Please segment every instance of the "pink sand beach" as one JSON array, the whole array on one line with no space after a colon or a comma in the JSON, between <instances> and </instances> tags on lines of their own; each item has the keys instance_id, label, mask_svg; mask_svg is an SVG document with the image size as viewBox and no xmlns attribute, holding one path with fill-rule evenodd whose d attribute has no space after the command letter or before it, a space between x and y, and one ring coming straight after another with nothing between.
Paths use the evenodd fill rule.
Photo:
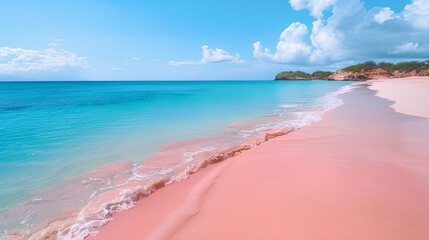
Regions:
<instances>
[{"instance_id":1,"label":"pink sand beach","mask_svg":"<svg viewBox=\"0 0 429 240\"><path fill-rule=\"evenodd\" d=\"M429 78L419 79L379 80L362 83L359 87L340 96L344 101L343 105L327 113L321 121L283 136L277 137L237 156L212 165L194 174L188 179L163 187L151 195L138 201L135 207L113 215L113 220L97 230L97 235L86 238L103 240L116 239L181 239L185 240L196 239L303 239L380 240L429 239Z\"/></svg>"}]
</instances>

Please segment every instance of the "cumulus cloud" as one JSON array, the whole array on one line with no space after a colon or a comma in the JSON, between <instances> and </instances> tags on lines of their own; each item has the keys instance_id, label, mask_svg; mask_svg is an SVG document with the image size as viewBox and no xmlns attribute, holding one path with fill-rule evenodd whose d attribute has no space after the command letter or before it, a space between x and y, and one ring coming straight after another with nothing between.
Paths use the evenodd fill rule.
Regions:
<instances>
[{"instance_id":1,"label":"cumulus cloud","mask_svg":"<svg viewBox=\"0 0 429 240\"><path fill-rule=\"evenodd\" d=\"M254 43L254 58L267 59L273 62L289 64L300 64L304 63L322 65L332 64L343 61L355 60L359 61L371 59L418 58L428 57L429 53L429 30L429 1L423 0L414 0L401 11L396 13L387 7L376 7L368 11L360 0L337 0L333 6L331 16L325 19L319 18L313 22L311 31L302 23L293 23L283 31L277 44L276 51L272 53L259 42ZM292 7L298 9L308 8L310 0L290 0ZM321 15L312 13L316 18Z\"/></svg>"},{"instance_id":2,"label":"cumulus cloud","mask_svg":"<svg viewBox=\"0 0 429 240\"><path fill-rule=\"evenodd\" d=\"M133 60L138 61L141 59L138 57L133 57Z\"/></svg>"},{"instance_id":3,"label":"cumulus cloud","mask_svg":"<svg viewBox=\"0 0 429 240\"><path fill-rule=\"evenodd\" d=\"M121 71L125 69L122 68L114 67L113 66L111 70L114 71Z\"/></svg>"},{"instance_id":4,"label":"cumulus cloud","mask_svg":"<svg viewBox=\"0 0 429 240\"><path fill-rule=\"evenodd\" d=\"M4 47L0 47L0 74L11 74L19 72L40 71L57 71L66 67L84 67L86 63L86 57L79 57L74 53L64 50L59 43L51 43L47 49L41 50L35 50L18 48Z\"/></svg>"},{"instance_id":5,"label":"cumulus cloud","mask_svg":"<svg viewBox=\"0 0 429 240\"><path fill-rule=\"evenodd\" d=\"M407 5L402 13L403 18L407 21L411 23L414 27L421 29L429 30L429 1L425 0L414 0L411 4Z\"/></svg>"},{"instance_id":6,"label":"cumulus cloud","mask_svg":"<svg viewBox=\"0 0 429 240\"><path fill-rule=\"evenodd\" d=\"M393 52L394 53L407 53L418 52L419 50L419 44L417 43L408 42L398 46L396 48Z\"/></svg>"},{"instance_id":7,"label":"cumulus cloud","mask_svg":"<svg viewBox=\"0 0 429 240\"><path fill-rule=\"evenodd\" d=\"M212 63L221 62L226 62L241 63L244 61L240 59L240 54L233 55L227 52L222 49L214 49L216 50L211 49L207 46L203 46L202 49L202 58L198 61L187 60L181 61L176 61L172 60L168 63L173 66L185 65L189 65L193 64L195 65Z\"/></svg>"},{"instance_id":8,"label":"cumulus cloud","mask_svg":"<svg viewBox=\"0 0 429 240\"><path fill-rule=\"evenodd\" d=\"M374 20L379 23L383 23L388 20L394 19L394 11L387 7L383 7L378 13L374 15Z\"/></svg>"},{"instance_id":9,"label":"cumulus cloud","mask_svg":"<svg viewBox=\"0 0 429 240\"><path fill-rule=\"evenodd\" d=\"M254 44L254 57L259 58L267 58L275 62L280 62L284 63L293 62L304 60L311 54L311 47L302 41L307 34L308 36L308 30L307 26L301 23L297 22L292 24L281 33L280 38L276 48L276 52L272 54L269 49L263 47L259 41Z\"/></svg>"},{"instance_id":10,"label":"cumulus cloud","mask_svg":"<svg viewBox=\"0 0 429 240\"><path fill-rule=\"evenodd\" d=\"M308 9L309 10L311 15L315 17L319 18L323 17L323 11L332 6L336 3L337 0L289 0L290 3L293 9L298 10Z\"/></svg>"}]
</instances>

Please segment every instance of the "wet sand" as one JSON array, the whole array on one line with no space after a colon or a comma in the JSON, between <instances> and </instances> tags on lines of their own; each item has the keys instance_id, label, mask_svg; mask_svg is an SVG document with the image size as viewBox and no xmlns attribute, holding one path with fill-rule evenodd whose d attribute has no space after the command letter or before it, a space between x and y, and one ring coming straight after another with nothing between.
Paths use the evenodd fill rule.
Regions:
<instances>
[{"instance_id":1,"label":"wet sand","mask_svg":"<svg viewBox=\"0 0 429 240\"><path fill-rule=\"evenodd\" d=\"M267 142L238 156L210 166L196 173L186 180L166 186L146 198L141 199L134 208L114 215L113 221L98 229L99 233L89 239L259 239L353 239L360 240L429 239L429 119L399 113L390 107L394 102L377 97L375 91L363 86L340 96L345 104L326 114L322 121ZM424 102L419 107L428 108L429 102Z\"/></svg>"}]
</instances>

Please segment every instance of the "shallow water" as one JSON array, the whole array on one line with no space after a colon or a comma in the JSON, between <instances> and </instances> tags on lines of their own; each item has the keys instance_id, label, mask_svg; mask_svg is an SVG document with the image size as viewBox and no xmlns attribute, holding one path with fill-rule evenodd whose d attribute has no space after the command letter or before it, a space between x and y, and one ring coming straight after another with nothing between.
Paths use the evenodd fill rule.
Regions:
<instances>
[{"instance_id":1,"label":"shallow water","mask_svg":"<svg viewBox=\"0 0 429 240\"><path fill-rule=\"evenodd\" d=\"M165 175L172 181L186 168L200 160L232 149L266 132L284 128L298 128L319 119L323 108L338 105L338 99L328 94L350 83L327 81L274 81L200 82L46 82L0 83L0 213L0 229L9 232L29 236L42 227L42 222L61 216L65 218L64 210L77 211L88 204L90 200L116 186L115 190L123 190L120 185L133 181L133 186L151 182Z\"/></svg>"}]
</instances>

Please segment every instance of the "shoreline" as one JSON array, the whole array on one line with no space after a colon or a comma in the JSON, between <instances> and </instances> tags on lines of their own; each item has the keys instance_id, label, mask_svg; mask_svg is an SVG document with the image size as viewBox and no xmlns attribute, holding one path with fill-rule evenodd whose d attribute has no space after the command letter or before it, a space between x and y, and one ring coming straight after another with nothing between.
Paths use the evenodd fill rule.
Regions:
<instances>
[{"instance_id":1,"label":"shoreline","mask_svg":"<svg viewBox=\"0 0 429 240\"><path fill-rule=\"evenodd\" d=\"M265 130L258 137L253 138L249 141L234 148L230 146L219 152L203 159L203 161L198 161L195 166L191 166L178 172L170 178L156 178L148 184L136 183L129 184L121 188L102 193L95 197L90 196L91 201L81 209L68 209L65 213L57 218L49 220L43 223L43 229L32 234L28 239L37 239L55 236L59 236L82 239L91 232L94 227L100 227L111 221L111 215L131 208L140 199L145 198L165 186L185 179L202 169L215 163L221 162L244 152L251 150L260 144L274 138L290 133L290 132L316 121L327 111L341 104L341 100L337 98L337 95L349 91L350 84L334 92L332 92L323 97L324 100L318 105L308 111L309 116L305 115L303 119L299 118L291 122L289 127L277 128L277 123L275 130ZM71 183L75 179L89 179L76 182L78 183L89 184L94 181L99 181L106 175L113 176L112 185L117 184L121 185L119 181L124 178L128 174L132 174L130 180L135 177L138 178L152 169L155 165L160 166L158 162L161 161L161 167L165 165L167 166L172 162L167 158L174 158L175 154L166 156L157 157L144 162L140 169L133 168L131 172L126 169L132 162L120 162L101 167L77 177L66 180ZM183 144L188 145L201 140L206 140L210 137L203 137L205 138L175 143L161 147L160 152L169 152L171 147L179 146ZM78 189L63 189L58 193L71 190L77 193ZM119 166L121 176L114 173ZM52 199L56 197L63 198L59 194L50 196ZM36 200L42 204L44 199L38 197ZM247 125L252 125L257 123L261 120L257 120L255 123L247 122ZM266 118L271 122L275 123L275 119ZM62 183L58 186L64 185L67 188L67 183ZM8 235L9 238L17 235ZM241 125L237 127L250 127ZM56 185L50 188L55 189ZM10 234L15 233L11 230ZM93 172L94 176L90 177Z\"/></svg>"},{"instance_id":2,"label":"shoreline","mask_svg":"<svg viewBox=\"0 0 429 240\"><path fill-rule=\"evenodd\" d=\"M276 138L257 148L247 151L232 159L218 163L196 173L189 179L168 186L139 201L133 209L115 214L112 222L98 229L99 233L90 239L199 239L203 236L207 239L256 239L269 236L270 239L281 239L287 236L324 236L320 239L332 239L325 236L340 236L356 239L349 235L358 230L368 230L366 239L378 239L382 236L398 239L405 236L421 239L429 237L428 226L422 220L429 220L428 204L422 200L429 200L429 192L422 188L420 180L414 185L415 180L429 179L427 174L421 173L415 165L417 161L413 160L409 166L402 166L404 160L410 153L392 149L395 154L391 153L390 146L395 146L407 138L406 146L413 149L419 159L429 157L422 147L429 146L428 138L415 131L415 127L406 122L429 127L429 120L400 114L390 109L391 102L375 97L375 91L364 88L345 93L346 104L326 114L321 121L282 137ZM380 142L365 138L357 129L353 130L353 124L337 121L341 119L353 120L354 111L351 105L364 113L359 122L365 130ZM354 157L345 162L342 157L349 158L350 153L363 155L366 165L358 165L359 172L351 171L341 165L356 164ZM345 217L344 212L333 209L334 204L349 210L346 221L326 221L327 214L341 218ZM346 150L327 152L323 149L327 146L334 149L339 139L346 144ZM408 217L404 219L392 219L383 215L379 215L378 208L383 208L386 213ZM364 110L355 102L360 100L368 104L377 103L376 109ZM413 206L406 206L407 198L400 197L405 193L417 203ZM362 151L355 152L357 147L366 149L383 161L378 160ZM273 166L281 166L293 176L279 175L279 169ZM339 130L351 132L357 140L342 136ZM370 165L383 166L376 172L367 172ZM385 182L403 184L404 177L408 186L393 187ZM344 193L345 203L329 196L340 196ZM302 163L281 160L292 158L300 158ZM372 142L374 146L356 144L365 140ZM290 226L286 220L281 218L300 220ZM339 225L347 228L334 231L330 226ZM374 123L368 113L374 114L380 119ZM329 203L329 213L319 207ZM302 206L297 200L315 204ZM263 230L256 230L263 223L256 219L264 219ZM410 171L403 175L396 176L397 171ZM279 203L279 199L290 202L285 206ZM310 159L308 155L319 153L315 159ZM389 163L389 159L400 165L400 168ZM394 230L389 234L386 230L387 225ZM292 169L303 174L296 177ZM320 189L327 192L314 196ZM359 190L355 192L348 190L350 186ZM428 167L426 162L420 162L421 167ZM344 185L332 180L345 180ZM388 121L388 128L379 120ZM420 145L412 144L413 140L419 140ZM368 181L358 183L362 176ZM373 207L368 209L361 207L368 204ZM268 157L269 165L261 160ZM339 179L332 179L330 174L334 174ZM302 153L304 145L310 149L304 149L307 154ZM381 202L390 208L380 207ZM347 229L355 225L363 227ZM284 227L290 231L278 231ZM386 196L378 194L381 189ZM306 233L304 228L314 230ZM337 138L330 130L338 133ZM375 181L375 187L368 186ZM287 187L278 182L288 183ZM398 124L405 129L397 129ZM379 174L384 175L384 179L379 178ZM315 211L307 211L307 206ZM308 220L314 224L303 223ZM402 220L412 221L405 224ZM363 217L360 211L366 212ZM284 147L290 148L288 153ZM366 192L365 197L359 195ZM397 222L404 225L396 226ZM376 129L375 133L368 131ZM311 219L301 219L305 216ZM318 179L313 183L312 178ZM410 216L407 211L415 215ZM274 212L280 212L280 216Z\"/></svg>"}]
</instances>

